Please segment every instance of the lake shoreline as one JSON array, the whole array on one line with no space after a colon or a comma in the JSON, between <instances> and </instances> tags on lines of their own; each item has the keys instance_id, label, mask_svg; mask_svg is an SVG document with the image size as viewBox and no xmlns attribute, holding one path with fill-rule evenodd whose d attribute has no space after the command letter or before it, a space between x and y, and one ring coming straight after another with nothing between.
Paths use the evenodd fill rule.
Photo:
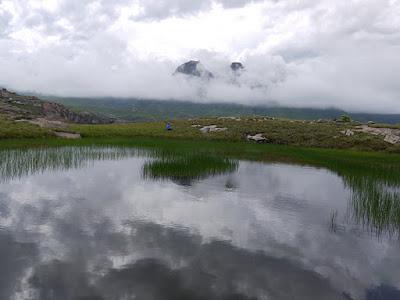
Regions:
<instances>
[{"instance_id":1,"label":"lake shoreline","mask_svg":"<svg viewBox=\"0 0 400 300\"><path fill-rule=\"evenodd\" d=\"M139 137L132 138L121 137L109 138L84 138L76 140L71 140L52 137L24 139L4 139L0 141L0 150L37 148L56 147L85 146L94 146L129 147L149 149L159 149L163 151L179 153L181 152L208 153L225 156L230 158L260 161L292 163L324 167L328 164L333 164L346 161L350 164L354 163L367 166L375 163L400 165L400 155L393 153L351 150L345 149L330 149L302 147L287 145L263 144L240 142L234 142L219 140L199 140L178 138L144 137Z\"/></svg>"},{"instance_id":2,"label":"lake shoreline","mask_svg":"<svg viewBox=\"0 0 400 300\"><path fill-rule=\"evenodd\" d=\"M26 173L19 171L19 166L27 164L27 172L40 171L46 168L63 169L77 168L86 160L91 161L113 159L118 160L128 156L141 156L147 158L141 169L144 178L149 180L170 181L189 186L192 181L200 180L210 175L215 175L237 171L240 162L255 163L272 167L277 166L286 167L292 165L304 170L317 169L340 177L344 186L350 188L352 192L349 199L354 207L355 216L360 223L371 224L371 233L378 235L387 230L390 234L398 232L400 211L398 187L400 183L400 155L384 153L297 147L293 146L236 142L138 137L136 138L84 138L77 140L70 140L53 138L33 139L3 140L0 144L0 160L5 177L15 178ZM382 215L378 213L389 210L390 214ZM336 215L332 215L332 225L334 220Z\"/></svg>"},{"instance_id":3,"label":"lake shoreline","mask_svg":"<svg viewBox=\"0 0 400 300\"><path fill-rule=\"evenodd\" d=\"M373 135L363 132L356 132L357 123L348 122L320 121L298 121L279 119L255 117L229 118L208 118L176 120L170 122L172 130L165 130L165 122L157 122L96 125L66 124L62 131L82 137L77 139L65 139L54 136L60 129L48 127L42 128L37 125L25 122L18 122L0 117L0 149L41 147L80 146L89 146L93 145L104 146L133 147L159 149L176 152L201 152L212 153L230 158L264 161L286 162L331 168L333 164L340 163L356 164L358 167L367 168L361 165L378 163L400 165L400 146L387 143L382 136ZM254 137L261 138L261 144L249 139Z\"/></svg>"}]
</instances>

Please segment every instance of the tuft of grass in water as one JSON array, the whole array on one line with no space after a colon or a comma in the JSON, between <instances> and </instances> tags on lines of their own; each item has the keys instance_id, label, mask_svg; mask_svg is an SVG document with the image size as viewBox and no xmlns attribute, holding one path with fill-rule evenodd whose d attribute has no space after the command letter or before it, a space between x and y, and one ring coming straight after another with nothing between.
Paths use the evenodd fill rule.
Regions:
<instances>
[{"instance_id":1,"label":"tuft of grass in water","mask_svg":"<svg viewBox=\"0 0 400 300\"><path fill-rule=\"evenodd\" d=\"M177 156L164 156L163 158L145 163L143 167L143 174L145 178L158 179L170 179L175 180L184 179L189 180L202 179L210 176L214 176L234 171L238 168L238 163L230 159L214 156L201 154L199 155L186 155L175 157Z\"/></svg>"},{"instance_id":2,"label":"tuft of grass in water","mask_svg":"<svg viewBox=\"0 0 400 300\"><path fill-rule=\"evenodd\" d=\"M236 170L230 162L238 159L273 162L280 162L311 166L329 169L341 177L351 193L349 203L354 220L363 225L376 235L380 235L388 233L392 235L400 233L400 156L396 154L296 147L287 145L255 144L220 141L163 139L159 138L137 137L126 139L85 139L73 141L68 140L52 139L9 140L0 142L0 177L17 177L29 173L40 172L48 168L66 168L77 167L93 160L109 158L113 159L135 155L135 151L142 151L155 160L149 162L145 168L148 178L166 178L177 180L184 178L199 178ZM14 153L3 150L19 148ZM102 148L107 150L102 153Z\"/></svg>"},{"instance_id":3,"label":"tuft of grass in water","mask_svg":"<svg viewBox=\"0 0 400 300\"><path fill-rule=\"evenodd\" d=\"M337 210L334 210L331 212L329 225L330 227L330 231L336 233L337 229L337 217L338 213Z\"/></svg>"},{"instance_id":4,"label":"tuft of grass in water","mask_svg":"<svg viewBox=\"0 0 400 300\"><path fill-rule=\"evenodd\" d=\"M353 174L344 175L344 180L351 192L350 201L352 208L353 217L358 223L362 224L369 229L371 233L380 236L385 233L391 235L400 234L400 183L398 178L389 179L386 175L381 177L377 173L373 176L364 175L362 176Z\"/></svg>"},{"instance_id":5,"label":"tuft of grass in water","mask_svg":"<svg viewBox=\"0 0 400 300\"><path fill-rule=\"evenodd\" d=\"M89 146L79 147L71 147L52 148L26 148L0 151L0 182L6 181L37 173L41 173L47 170L64 170L75 169L90 166L93 162L101 160L119 160L125 158L139 155L143 156L150 155L150 153L134 148L98 147Z\"/></svg>"}]
</instances>

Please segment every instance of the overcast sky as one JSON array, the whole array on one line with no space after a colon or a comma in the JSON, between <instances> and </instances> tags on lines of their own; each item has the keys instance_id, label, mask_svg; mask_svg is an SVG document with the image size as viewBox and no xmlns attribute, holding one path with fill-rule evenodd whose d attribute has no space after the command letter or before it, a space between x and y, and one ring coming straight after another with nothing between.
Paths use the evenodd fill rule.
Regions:
<instances>
[{"instance_id":1,"label":"overcast sky","mask_svg":"<svg viewBox=\"0 0 400 300\"><path fill-rule=\"evenodd\" d=\"M400 113L400 0L189 0L0 0L0 85L16 90L66 96L105 96L187 100L207 102L230 102L254 104L277 103L281 105L316 107L336 107L356 111ZM214 73L215 77L210 83L171 75L177 66L190 59L200 60L207 69ZM229 66L232 61L241 61L247 69L234 81Z\"/></svg>"}]
</instances>

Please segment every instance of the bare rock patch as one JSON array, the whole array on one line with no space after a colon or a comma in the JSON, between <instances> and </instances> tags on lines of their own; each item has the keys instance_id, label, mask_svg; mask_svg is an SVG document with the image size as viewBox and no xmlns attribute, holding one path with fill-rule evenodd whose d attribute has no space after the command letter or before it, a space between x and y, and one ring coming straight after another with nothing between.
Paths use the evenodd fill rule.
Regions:
<instances>
[{"instance_id":1,"label":"bare rock patch","mask_svg":"<svg viewBox=\"0 0 400 300\"><path fill-rule=\"evenodd\" d=\"M227 128L220 128L216 125L208 125L210 126L205 126L201 128L200 129L201 132L204 133L218 132L222 132L227 130Z\"/></svg>"},{"instance_id":2,"label":"bare rock patch","mask_svg":"<svg viewBox=\"0 0 400 300\"><path fill-rule=\"evenodd\" d=\"M53 133L58 137L68 139L80 139L81 137L82 136L78 133L74 133L64 132L57 131Z\"/></svg>"},{"instance_id":3,"label":"bare rock patch","mask_svg":"<svg viewBox=\"0 0 400 300\"><path fill-rule=\"evenodd\" d=\"M370 127L367 125L362 125L356 127L355 131L360 132L367 133L378 136L382 136L384 137L384 141L391 144L400 144L400 129L386 128L374 127Z\"/></svg>"},{"instance_id":4,"label":"bare rock patch","mask_svg":"<svg viewBox=\"0 0 400 300\"><path fill-rule=\"evenodd\" d=\"M263 143L268 141L269 140L265 137L264 137L262 133L257 133L259 134L251 135L247 135L247 137L246 137L248 141L253 141L259 143Z\"/></svg>"}]
</instances>

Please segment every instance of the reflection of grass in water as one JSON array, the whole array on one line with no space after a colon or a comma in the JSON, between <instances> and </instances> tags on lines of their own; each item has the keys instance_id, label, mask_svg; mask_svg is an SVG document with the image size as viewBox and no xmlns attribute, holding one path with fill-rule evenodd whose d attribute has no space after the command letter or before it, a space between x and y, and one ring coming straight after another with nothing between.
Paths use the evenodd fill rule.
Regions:
<instances>
[{"instance_id":1,"label":"reflection of grass in water","mask_svg":"<svg viewBox=\"0 0 400 300\"><path fill-rule=\"evenodd\" d=\"M330 219L330 231L332 232L336 232L337 230L337 214L338 214L337 210L335 210L331 212Z\"/></svg>"},{"instance_id":2,"label":"reflection of grass in water","mask_svg":"<svg viewBox=\"0 0 400 300\"><path fill-rule=\"evenodd\" d=\"M41 173L47 170L65 170L84 167L96 161L109 159L116 160L131 156L137 155L140 151L143 155L144 151L132 148L115 148L111 147L107 148L91 147L65 147L61 148L50 148L28 149L20 149L4 151L0 151L0 182L18 178L32 174Z\"/></svg>"},{"instance_id":3,"label":"reflection of grass in water","mask_svg":"<svg viewBox=\"0 0 400 300\"><path fill-rule=\"evenodd\" d=\"M34 140L4 141L0 145L3 149L19 147L26 147L22 150L0 151L0 181L18 177L50 169L66 169L80 167L92 161L104 159L116 159L134 155L141 149L141 153L159 159L152 168L159 170L153 173L160 177L171 178L171 174L177 170L178 176L186 173L186 176L199 177L208 172L218 172L212 167L207 171L196 166L196 162L192 162L193 169L187 168L188 162L173 159L173 157L189 157L195 153L203 157L209 156L227 159L243 159L261 161L276 161L316 166L326 168L334 172L343 178L345 184L351 191L350 203L353 215L356 221L361 223L377 234L400 232L400 156L387 154L318 149L308 149L288 146L199 141L182 141L170 139L136 138L134 139L83 139L78 141L56 140L45 140L46 147L32 149L28 147L43 145L44 140ZM229 171L228 167L223 171L224 163L219 162L221 172ZM51 148L47 146L61 146L79 146L77 147Z\"/></svg>"},{"instance_id":4,"label":"reflection of grass in water","mask_svg":"<svg viewBox=\"0 0 400 300\"><path fill-rule=\"evenodd\" d=\"M190 180L195 179L199 179L235 171L237 168L237 163L229 159L215 156L205 155L200 155L167 156L151 162L147 162L143 167L143 174L145 178L162 179L174 179L172 180L186 179Z\"/></svg>"},{"instance_id":5,"label":"reflection of grass in water","mask_svg":"<svg viewBox=\"0 0 400 300\"><path fill-rule=\"evenodd\" d=\"M349 200L351 216L357 223L362 225L372 233L378 236L385 234L394 235L400 235L400 163L382 160L381 161L367 160L362 161L356 160L337 159L336 161L329 159L325 163L326 167L338 174L343 179L344 183L349 189L351 194ZM396 155L392 158L396 159Z\"/></svg>"},{"instance_id":6,"label":"reflection of grass in water","mask_svg":"<svg viewBox=\"0 0 400 300\"><path fill-rule=\"evenodd\" d=\"M117 160L138 155L156 158L156 160L150 163L146 163L144 167L144 173L146 177L158 178L185 179L198 179L233 171L237 168L237 163L229 159L216 156L203 154L197 155L193 155L189 152L185 154L173 152L169 150L157 149L142 149L126 147L108 147L86 146L84 147L69 147L51 148L19 149L14 150L0 151L0 182L18 178L32 174L41 173L47 170L65 170L90 166L91 163L102 160Z\"/></svg>"},{"instance_id":7,"label":"reflection of grass in water","mask_svg":"<svg viewBox=\"0 0 400 300\"><path fill-rule=\"evenodd\" d=\"M350 200L354 217L356 221L368 227L371 232L379 236L385 233L391 235L400 233L400 196L399 183L395 184L392 182L379 179L376 173L374 176L363 176L345 175L344 179L346 183L351 190L351 198Z\"/></svg>"}]
</instances>

